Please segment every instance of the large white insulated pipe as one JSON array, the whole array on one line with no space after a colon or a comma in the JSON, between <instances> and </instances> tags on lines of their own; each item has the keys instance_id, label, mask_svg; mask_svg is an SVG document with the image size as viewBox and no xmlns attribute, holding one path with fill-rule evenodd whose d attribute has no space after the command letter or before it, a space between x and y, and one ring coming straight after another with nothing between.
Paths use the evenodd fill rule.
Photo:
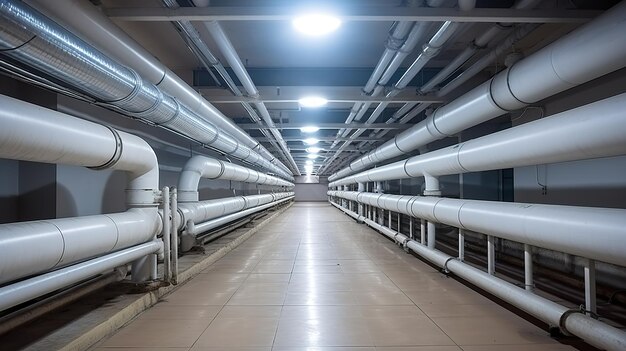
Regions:
<instances>
[{"instance_id":1,"label":"large white insulated pipe","mask_svg":"<svg viewBox=\"0 0 626 351\"><path fill-rule=\"evenodd\" d=\"M127 263L157 252L162 249L162 242L158 241L152 241L119 251L81 263L21 281L4 287L0 287L0 311L4 310L46 294L63 288L67 286L94 276L114 269ZM34 252L34 248L30 248L30 252Z\"/></svg>"},{"instance_id":2,"label":"large white insulated pipe","mask_svg":"<svg viewBox=\"0 0 626 351\"><path fill-rule=\"evenodd\" d=\"M362 182L378 181L425 176L433 176L525 166L622 155L626 154L626 94L622 94L545 118L455 145L353 175L330 183L330 187Z\"/></svg>"},{"instance_id":3,"label":"large white insulated pipe","mask_svg":"<svg viewBox=\"0 0 626 351\"><path fill-rule=\"evenodd\" d=\"M0 52L33 68L49 74L72 88L90 96L104 104L112 106L126 115L138 118L177 132L203 144L250 163L269 170L287 179L293 178L290 174L263 157L258 153L235 139L176 99L166 94L153 84L145 80L134 71L109 58L71 33L23 3L12 0L0 0L0 17L3 21L3 25L0 29Z\"/></svg>"},{"instance_id":4,"label":"large white insulated pipe","mask_svg":"<svg viewBox=\"0 0 626 351\"><path fill-rule=\"evenodd\" d=\"M552 326L558 326L564 331L582 338L586 342L601 349L616 351L626 349L626 332L616 328L584 314L577 312L512 284L464 263L456 258L435 250L410 239L404 235L367 219L332 202L332 205L358 221L363 221L386 236L403 245L417 254L474 285L515 306Z\"/></svg>"},{"instance_id":5,"label":"large white insulated pipe","mask_svg":"<svg viewBox=\"0 0 626 351\"><path fill-rule=\"evenodd\" d=\"M288 188L290 189L294 187L293 183L241 166L202 156L194 156L187 161L179 177L178 190L178 199L179 203L192 202L198 201L198 186L201 178L214 179L221 179L237 181Z\"/></svg>"},{"instance_id":6,"label":"large white insulated pipe","mask_svg":"<svg viewBox=\"0 0 626 351\"><path fill-rule=\"evenodd\" d=\"M126 212L103 215L14 223L0 225L0 283L6 282L149 241L161 230L161 223L157 210L159 191L158 164L154 152L146 142L133 135L21 101L0 95L0 158L82 166L94 169L114 169L128 172L127 205L133 208Z\"/></svg>"},{"instance_id":7,"label":"large white insulated pipe","mask_svg":"<svg viewBox=\"0 0 626 351\"><path fill-rule=\"evenodd\" d=\"M437 197L413 196L355 192L329 191L328 196L341 198L407 215L464 229L496 236L505 239L589 258L626 267L626 243L623 239L626 226L626 210L619 209L517 203L441 198Z\"/></svg>"},{"instance_id":8,"label":"large white insulated pipe","mask_svg":"<svg viewBox=\"0 0 626 351\"><path fill-rule=\"evenodd\" d=\"M392 139L329 178L334 180L384 161L413 151L420 147L436 140L444 138L513 110L518 109L626 66L626 40L623 34L626 30L626 2L621 2L597 18L496 75L491 79L453 101L441 107L423 121Z\"/></svg>"},{"instance_id":9,"label":"large white insulated pipe","mask_svg":"<svg viewBox=\"0 0 626 351\"><path fill-rule=\"evenodd\" d=\"M53 2L38 0L28 0L29 4L49 15L84 40L119 62L135 70L143 77L166 93L174 97L198 114L226 132L282 169L287 170L285 166L257 141L240 128L229 118L225 116L191 87L127 34L107 17L98 8L87 1L75 0L57 0Z\"/></svg>"}]
</instances>

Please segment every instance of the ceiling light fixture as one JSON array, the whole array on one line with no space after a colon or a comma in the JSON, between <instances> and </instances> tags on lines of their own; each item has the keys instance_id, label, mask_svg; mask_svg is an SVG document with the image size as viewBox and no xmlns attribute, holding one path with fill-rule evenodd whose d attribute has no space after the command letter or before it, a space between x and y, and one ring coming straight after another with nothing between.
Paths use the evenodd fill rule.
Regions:
<instances>
[{"instance_id":1,"label":"ceiling light fixture","mask_svg":"<svg viewBox=\"0 0 626 351\"><path fill-rule=\"evenodd\" d=\"M306 133L313 133L319 131L320 128L316 126L305 126L301 128L300 127L301 132Z\"/></svg>"},{"instance_id":2,"label":"ceiling light fixture","mask_svg":"<svg viewBox=\"0 0 626 351\"><path fill-rule=\"evenodd\" d=\"M312 160L308 160L304 163L306 163L306 165L313 165L313 161Z\"/></svg>"},{"instance_id":3,"label":"ceiling light fixture","mask_svg":"<svg viewBox=\"0 0 626 351\"><path fill-rule=\"evenodd\" d=\"M299 99L298 101L301 107L314 108L323 106L327 104L328 100L322 97L314 96L310 96L308 97L304 97Z\"/></svg>"},{"instance_id":4,"label":"ceiling light fixture","mask_svg":"<svg viewBox=\"0 0 626 351\"><path fill-rule=\"evenodd\" d=\"M318 139L314 138L306 138L308 139L304 139L303 142L308 145L314 145L318 143L319 141Z\"/></svg>"},{"instance_id":5,"label":"ceiling light fixture","mask_svg":"<svg viewBox=\"0 0 626 351\"><path fill-rule=\"evenodd\" d=\"M297 31L309 36L322 36L338 29L341 24L341 20L335 16L324 14L310 14L299 16L293 19L292 24Z\"/></svg>"},{"instance_id":6,"label":"ceiling light fixture","mask_svg":"<svg viewBox=\"0 0 626 351\"><path fill-rule=\"evenodd\" d=\"M317 147L310 147L305 149L306 152L315 154L320 152L321 150L321 148Z\"/></svg>"},{"instance_id":7,"label":"ceiling light fixture","mask_svg":"<svg viewBox=\"0 0 626 351\"><path fill-rule=\"evenodd\" d=\"M319 155L317 154L309 154L306 156L310 159L315 159L319 157Z\"/></svg>"}]
</instances>

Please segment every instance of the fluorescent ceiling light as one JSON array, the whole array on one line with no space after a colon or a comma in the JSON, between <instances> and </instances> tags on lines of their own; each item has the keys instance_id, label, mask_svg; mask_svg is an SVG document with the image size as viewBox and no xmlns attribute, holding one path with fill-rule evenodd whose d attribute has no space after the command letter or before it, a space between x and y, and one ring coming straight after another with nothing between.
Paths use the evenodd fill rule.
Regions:
<instances>
[{"instance_id":1,"label":"fluorescent ceiling light","mask_svg":"<svg viewBox=\"0 0 626 351\"><path fill-rule=\"evenodd\" d=\"M306 156L310 159L315 159L320 156L317 154L309 154Z\"/></svg>"},{"instance_id":2,"label":"fluorescent ceiling light","mask_svg":"<svg viewBox=\"0 0 626 351\"><path fill-rule=\"evenodd\" d=\"M338 29L341 24L341 20L335 16L324 14L309 14L296 17L292 22L295 29L304 34L310 36L322 36Z\"/></svg>"},{"instance_id":3,"label":"fluorescent ceiling light","mask_svg":"<svg viewBox=\"0 0 626 351\"><path fill-rule=\"evenodd\" d=\"M301 132L306 133L313 133L319 131L319 127L315 126L307 126L300 128Z\"/></svg>"},{"instance_id":4,"label":"fluorescent ceiling light","mask_svg":"<svg viewBox=\"0 0 626 351\"><path fill-rule=\"evenodd\" d=\"M310 96L308 97L304 97L299 99L298 101L300 105L299 106L312 108L319 107L323 106L327 104L328 100L322 97L314 96Z\"/></svg>"},{"instance_id":5,"label":"fluorescent ceiling light","mask_svg":"<svg viewBox=\"0 0 626 351\"><path fill-rule=\"evenodd\" d=\"M312 160L308 160L304 163L306 163L306 165L313 165L313 161Z\"/></svg>"},{"instance_id":6,"label":"fluorescent ceiling light","mask_svg":"<svg viewBox=\"0 0 626 351\"><path fill-rule=\"evenodd\" d=\"M319 141L318 139L314 138L306 138L308 139L304 139L303 142L308 145L314 145L318 143Z\"/></svg>"},{"instance_id":7,"label":"fluorescent ceiling light","mask_svg":"<svg viewBox=\"0 0 626 351\"><path fill-rule=\"evenodd\" d=\"M308 147L310 148L306 148L306 150L308 153L312 153L314 154L319 153L320 150L321 152L321 148L317 147Z\"/></svg>"}]
</instances>

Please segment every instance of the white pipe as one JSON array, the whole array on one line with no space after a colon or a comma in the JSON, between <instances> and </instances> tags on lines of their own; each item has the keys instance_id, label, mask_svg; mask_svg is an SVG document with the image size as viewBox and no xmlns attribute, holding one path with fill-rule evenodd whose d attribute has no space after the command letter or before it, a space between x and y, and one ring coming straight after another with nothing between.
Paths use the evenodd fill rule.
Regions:
<instances>
[{"instance_id":1,"label":"white pipe","mask_svg":"<svg viewBox=\"0 0 626 351\"><path fill-rule=\"evenodd\" d=\"M293 192L285 192L281 193L265 194L260 195L242 196L202 201L194 203L183 203L179 204L179 209L177 217L178 229L181 230L184 224L191 220L196 224L248 209L257 206L269 203L293 195Z\"/></svg>"},{"instance_id":2,"label":"white pipe","mask_svg":"<svg viewBox=\"0 0 626 351\"><path fill-rule=\"evenodd\" d=\"M0 288L0 311L7 309L40 296L67 286L88 278L114 269L135 260L157 252L163 247L161 241L152 241L97 258L28 279L6 286Z\"/></svg>"},{"instance_id":3,"label":"white pipe","mask_svg":"<svg viewBox=\"0 0 626 351\"><path fill-rule=\"evenodd\" d=\"M418 177L428 175L433 176L535 165L621 155L626 154L626 116L623 112L626 108L626 94L622 94L548 117L442 149L383 166L329 183L329 187L353 183Z\"/></svg>"},{"instance_id":4,"label":"white pipe","mask_svg":"<svg viewBox=\"0 0 626 351\"><path fill-rule=\"evenodd\" d=\"M290 189L294 187L293 183L241 166L202 156L192 156L186 163L179 177L178 190L178 197L180 202L194 202L198 201L198 186L201 178L214 179L222 179L282 187Z\"/></svg>"},{"instance_id":5,"label":"white pipe","mask_svg":"<svg viewBox=\"0 0 626 351\"><path fill-rule=\"evenodd\" d=\"M164 252L163 279L166 282L170 282L172 269L171 268L171 231L172 227L171 222L172 214L171 216L170 199L170 194L169 187L165 186L162 191L163 202L162 217L162 236Z\"/></svg>"},{"instance_id":6,"label":"white pipe","mask_svg":"<svg viewBox=\"0 0 626 351\"><path fill-rule=\"evenodd\" d=\"M197 235L220 226L226 224L235 220L263 210L293 199L293 193L290 193L287 197L281 198L269 203L250 208L234 213L209 221L198 224L195 227L194 235L198 236Z\"/></svg>"},{"instance_id":7,"label":"white pipe","mask_svg":"<svg viewBox=\"0 0 626 351\"><path fill-rule=\"evenodd\" d=\"M174 96L193 111L201 115L250 148L257 151L266 159L271 160L275 157L257 141L240 128L229 118L225 116L184 81L170 70L108 18L103 12L87 1L73 0L57 0L53 2L38 0L29 0L28 3L49 15L86 41L97 47L110 57L135 70L142 76L168 94ZM274 164L286 170L285 166L278 160L274 160Z\"/></svg>"},{"instance_id":8,"label":"white pipe","mask_svg":"<svg viewBox=\"0 0 626 351\"><path fill-rule=\"evenodd\" d=\"M0 96L0 152L0 158L13 159L84 166L98 169L105 168L127 171L129 175L127 202L130 206L140 206L123 213L16 223L0 225L0 283L5 282L148 241L162 229L156 206L158 199L158 164L154 152L146 142L135 136L4 96ZM24 247L35 251L38 255L23 255Z\"/></svg>"},{"instance_id":9,"label":"white pipe","mask_svg":"<svg viewBox=\"0 0 626 351\"><path fill-rule=\"evenodd\" d=\"M533 275L534 271L532 253L532 246L524 243L524 267L525 275L524 273L525 281L525 289L530 291L534 290L534 280Z\"/></svg>"},{"instance_id":10,"label":"white pipe","mask_svg":"<svg viewBox=\"0 0 626 351\"><path fill-rule=\"evenodd\" d=\"M626 348L626 332L595 319L581 313L569 313L568 308L532 293L466 264L450 256L409 239L401 234L391 231L384 227L379 227L374 223L367 223L384 234L400 242L415 253L450 272L455 274L472 284L515 306L552 326L558 326L563 330L580 337L586 342L601 349L618 351ZM357 220L361 220L360 216L335 204L331 204Z\"/></svg>"},{"instance_id":11,"label":"white pipe","mask_svg":"<svg viewBox=\"0 0 626 351\"><path fill-rule=\"evenodd\" d=\"M217 21L202 22L206 28L221 52L250 97L259 98L259 92L248 73L231 42ZM264 103L260 102L254 104L259 113L269 128L270 132L274 137L281 149L293 171L300 176L299 170L280 132L275 127L275 125Z\"/></svg>"},{"instance_id":12,"label":"white pipe","mask_svg":"<svg viewBox=\"0 0 626 351\"><path fill-rule=\"evenodd\" d=\"M172 187L170 194L170 198L171 214L177 214L172 216L170 233L171 253L172 262L171 267L171 280L174 285L178 284L178 252L179 240L177 228L179 228L179 221L181 220L178 215L179 211L178 212L177 189Z\"/></svg>"},{"instance_id":13,"label":"white pipe","mask_svg":"<svg viewBox=\"0 0 626 351\"><path fill-rule=\"evenodd\" d=\"M431 197L351 192L329 191L327 195L341 198L345 198L365 204L403 213L414 217L445 224L464 229L492 235L505 239L598 260L619 265L626 266L626 243L623 239L623 229L626 225L626 210L618 209L498 202ZM594 233L593 237L587 234Z\"/></svg>"},{"instance_id":14,"label":"white pipe","mask_svg":"<svg viewBox=\"0 0 626 351\"><path fill-rule=\"evenodd\" d=\"M626 2L622 2L597 18L496 75L491 79L453 101L439 108L429 117L351 164L349 167L328 178L333 180L391 158L407 153L436 140L453 135L463 130L501 115L511 110L515 110L624 67L626 63L626 45L619 45L615 43L623 43L623 34L626 30Z\"/></svg>"}]
</instances>

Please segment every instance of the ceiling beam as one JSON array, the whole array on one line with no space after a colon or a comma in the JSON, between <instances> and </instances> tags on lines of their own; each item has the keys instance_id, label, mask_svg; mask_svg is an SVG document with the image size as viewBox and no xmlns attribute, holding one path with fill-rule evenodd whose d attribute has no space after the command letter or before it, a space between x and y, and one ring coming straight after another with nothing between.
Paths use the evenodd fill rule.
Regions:
<instances>
[{"instance_id":1,"label":"ceiling beam","mask_svg":"<svg viewBox=\"0 0 626 351\"><path fill-rule=\"evenodd\" d=\"M377 140L376 138L372 139L367 137L353 138L353 139L349 137L342 138L330 137L318 137L320 136L314 138L320 141L326 141L331 142L336 140L339 141L349 141L347 140L356 141L364 141ZM302 142L303 138L299 137L283 137L284 140L288 142ZM255 139L260 142L268 142L269 140L268 138L264 137L256 137Z\"/></svg>"},{"instance_id":2,"label":"ceiling beam","mask_svg":"<svg viewBox=\"0 0 626 351\"><path fill-rule=\"evenodd\" d=\"M333 96L328 98L328 103L345 103L366 102L379 103L383 102L392 103L408 103L412 102L429 103L443 103L447 101L441 97L435 96L421 96L414 94L410 96L399 96L388 98L381 96L377 97L362 95ZM257 103L261 102L266 103L298 103L298 98L256 98L233 96L212 96L208 94L201 94L212 103L229 103Z\"/></svg>"},{"instance_id":3,"label":"ceiling beam","mask_svg":"<svg viewBox=\"0 0 626 351\"><path fill-rule=\"evenodd\" d=\"M308 126L314 125L320 129L339 129L346 128L355 129L359 128L374 129L388 129L405 130L413 126L412 124L386 123L371 123L373 124L357 123L346 124L344 123L285 123L283 124L277 123L274 128L271 128L257 124L249 124L238 124L238 126L245 130L272 129L299 129Z\"/></svg>"},{"instance_id":4,"label":"ceiling beam","mask_svg":"<svg viewBox=\"0 0 626 351\"><path fill-rule=\"evenodd\" d=\"M386 7L354 7L349 9L337 9L336 13L345 21L392 21L435 22L452 21L456 22L519 23L584 23L599 15L603 11L550 9L530 10L480 8L469 11L461 11L456 8ZM105 10L106 15L115 20L132 21L265 21L291 20L302 11L295 7L268 7L181 7L176 9L162 8L113 8Z\"/></svg>"}]
</instances>

